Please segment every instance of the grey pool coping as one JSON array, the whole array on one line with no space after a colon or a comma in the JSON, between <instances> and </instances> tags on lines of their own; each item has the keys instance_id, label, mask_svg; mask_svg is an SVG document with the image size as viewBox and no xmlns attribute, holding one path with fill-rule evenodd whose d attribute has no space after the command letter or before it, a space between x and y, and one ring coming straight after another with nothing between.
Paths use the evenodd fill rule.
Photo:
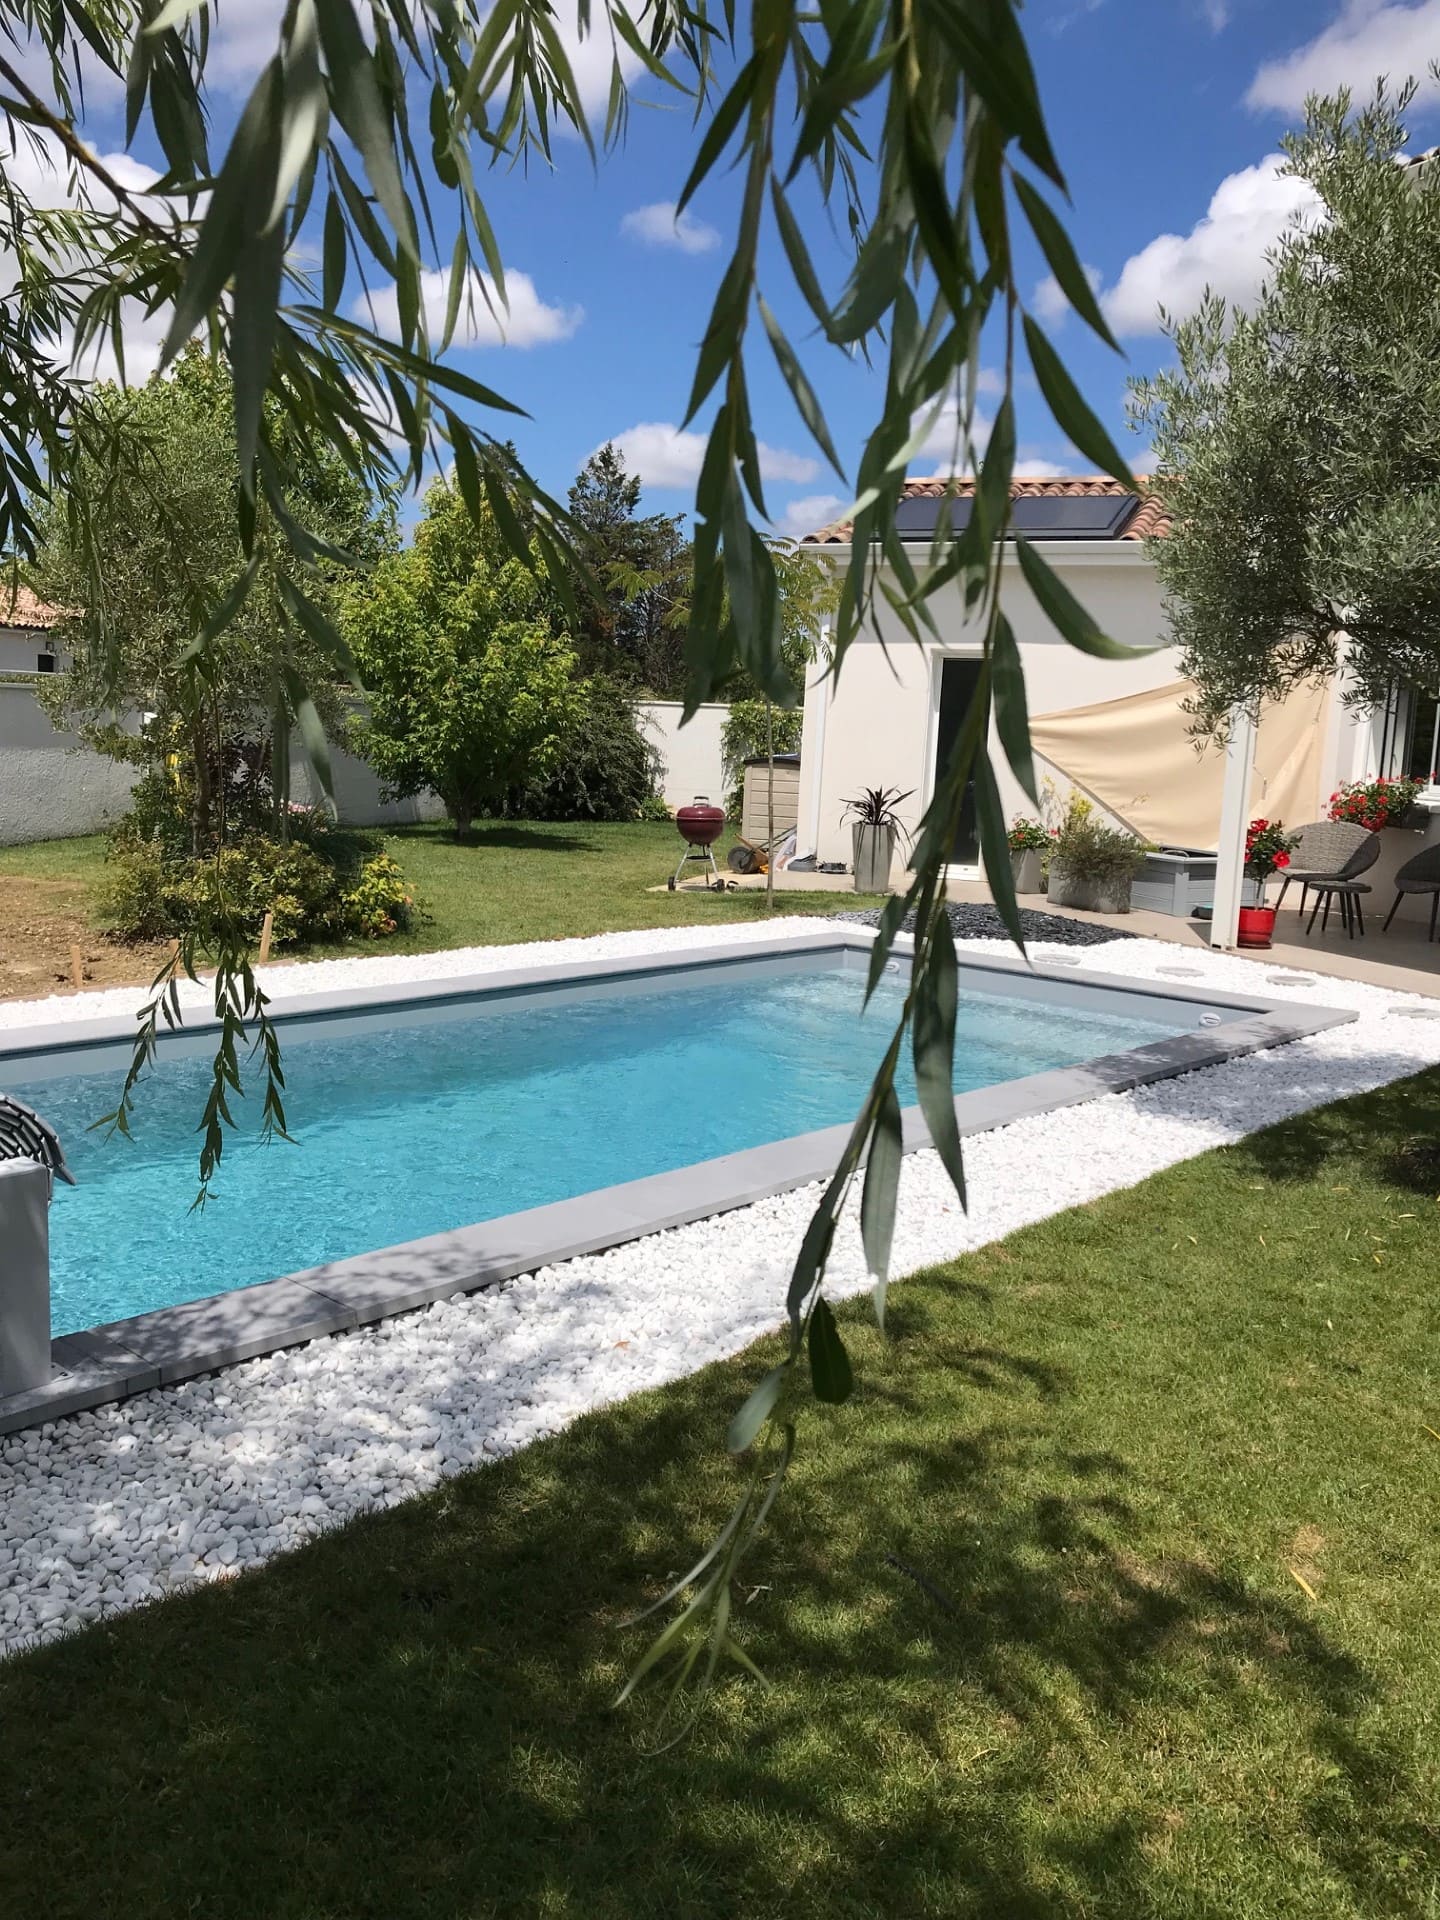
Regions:
<instances>
[{"instance_id":1,"label":"grey pool coping","mask_svg":"<svg viewBox=\"0 0 1440 1920\"><path fill-rule=\"evenodd\" d=\"M0 1398L0 1436L411 1310L829 1178L851 1131L842 1124L319 1266L280 1278L59 1337L52 1344L53 1379L32 1392ZM1236 1010L1236 1019L1097 1059L956 1095L954 1111L962 1137L987 1132L1018 1120L1279 1046L1354 1020L1354 1012L1097 974L1054 973L1013 956L961 955L962 969L1054 984L1068 1000L1091 988ZM538 986L640 977L653 972L812 953L869 951L875 932L852 923L833 923L772 938L593 961L546 964L404 984L385 994L367 988L275 998L277 1017L368 1011L486 993L504 995ZM133 1017L74 1022L0 1036L0 1068L50 1047L111 1046L134 1035ZM902 1115L905 1152L931 1144L918 1106ZM906 957L913 944L902 936L895 952ZM188 1023L192 1035L217 1023Z\"/></svg>"}]
</instances>

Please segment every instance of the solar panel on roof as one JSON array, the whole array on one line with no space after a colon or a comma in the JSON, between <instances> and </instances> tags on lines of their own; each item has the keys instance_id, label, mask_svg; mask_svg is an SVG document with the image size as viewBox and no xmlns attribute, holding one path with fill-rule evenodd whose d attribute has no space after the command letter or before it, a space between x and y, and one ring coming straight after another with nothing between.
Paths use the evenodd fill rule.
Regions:
<instances>
[{"instance_id":1,"label":"solar panel on roof","mask_svg":"<svg viewBox=\"0 0 1440 1920\"><path fill-rule=\"evenodd\" d=\"M1097 540L1118 538L1139 504L1137 494L1101 495L1023 495L1012 502L1011 531L1013 537L1049 540L1084 539ZM934 535L938 514L948 509L951 527L958 532L969 525L973 504L969 495L946 500L927 497L903 499L896 511L896 530L902 541L929 541Z\"/></svg>"},{"instance_id":2,"label":"solar panel on roof","mask_svg":"<svg viewBox=\"0 0 1440 1920\"><path fill-rule=\"evenodd\" d=\"M1138 496L1101 494L1074 496L1037 495L1020 497L1013 501L1011 523L1015 535L1033 538L1056 539L1075 538L1104 539L1117 537L1138 504Z\"/></svg>"},{"instance_id":3,"label":"solar panel on roof","mask_svg":"<svg viewBox=\"0 0 1440 1920\"><path fill-rule=\"evenodd\" d=\"M939 512L948 507L952 527L958 532L968 526L973 504L969 497L952 498L948 501L924 496L901 500L896 513L896 529L902 540L930 540L934 533Z\"/></svg>"}]
</instances>

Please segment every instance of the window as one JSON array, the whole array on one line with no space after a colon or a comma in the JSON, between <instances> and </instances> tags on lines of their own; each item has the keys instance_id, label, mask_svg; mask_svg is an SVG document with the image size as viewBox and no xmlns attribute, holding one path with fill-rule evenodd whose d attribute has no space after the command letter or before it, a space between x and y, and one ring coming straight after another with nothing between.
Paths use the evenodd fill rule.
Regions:
<instances>
[{"instance_id":1,"label":"window","mask_svg":"<svg viewBox=\"0 0 1440 1920\"><path fill-rule=\"evenodd\" d=\"M57 669L57 657L53 652L43 651L37 655L36 672L41 673L54 673Z\"/></svg>"},{"instance_id":2,"label":"window","mask_svg":"<svg viewBox=\"0 0 1440 1920\"><path fill-rule=\"evenodd\" d=\"M1413 688L1396 683L1383 714L1379 770L1387 777L1412 778L1428 783L1434 782L1440 767L1440 693Z\"/></svg>"}]
</instances>

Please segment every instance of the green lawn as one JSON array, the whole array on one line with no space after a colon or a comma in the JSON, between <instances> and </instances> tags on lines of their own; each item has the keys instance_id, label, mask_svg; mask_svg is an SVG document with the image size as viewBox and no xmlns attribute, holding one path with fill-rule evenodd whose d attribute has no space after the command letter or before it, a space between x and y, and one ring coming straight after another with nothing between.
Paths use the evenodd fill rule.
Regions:
<instances>
[{"instance_id":1,"label":"green lawn","mask_svg":"<svg viewBox=\"0 0 1440 1920\"><path fill-rule=\"evenodd\" d=\"M507 822L483 826L462 844L444 827L403 828L387 833L385 842L417 889L424 914L411 933L382 942L353 941L342 948L296 950L284 957L316 957L317 953L429 951L458 946L544 940L632 929L741 921L766 915L764 890L723 894L648 892L673 873L682 843L669 823L538 824ZM0 849L0 906L6 878L94 883L102 869L106 844L103 835ZM841 878L835 892L784 895L779 909L788 913L825 913L878 901L857 898ZM135 976L148 979L153 969L146 955Z\"/></svg>"},{"instance_id":2,"label":"green lawn","mask_svg":"<svg viewBox=\"0 0 1440 1920\"><path fill-rule=\"evenodd\" d=\"M1341 1920L1440 1913L1440 1444L1436 1279L1440 1264L1440 1074L1432 1073L1197 1160L893 1291L888 1345L858 1303L849 1314L860 1388L849 1407L807 1418L801 1461L741 1612L741 1631L773 1685L728 1679L690 1741L659 1760L645 1752L646 1715L607 1707L642 1638L619 1620L710 1535L735 1483L716 1438L769 1348L580 1422L563 1435L224 1587L157 1606L0 1668L0 1879L6 1912L55 1920L190 1914L244 1920L796 1915L1151 1920Z\"/></svg>"}]
</instances>

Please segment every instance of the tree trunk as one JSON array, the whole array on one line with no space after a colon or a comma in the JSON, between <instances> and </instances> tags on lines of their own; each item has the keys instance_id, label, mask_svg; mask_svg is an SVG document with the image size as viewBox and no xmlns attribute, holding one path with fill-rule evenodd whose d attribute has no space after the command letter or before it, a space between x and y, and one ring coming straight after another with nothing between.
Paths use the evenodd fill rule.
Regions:
<instances>
[{"instance_id":1,"label":"tree trunk","mask_svg":"<svg viewBox=\"0 0 1440 1920\"><path fill-rule=\"evenodd\" d=\"M474 815L474 802L469 796L452 792L441 795L457 841L468 837L471 831Z\"/></svg>"},{"instance_id":2,"label":"tree trunk","mask_svg":"<svg viewBox=\"0 0 1440 1920\"><path fill-rule=\"evenodd\" d=\"M192 754L194 765L195 795L191 824L192 842L192 855L199 857L209 839L211 820L211 788L208 744L203 713L196 715L192 728Z\"/></svg>"},{"instance_id":3,"label":"tree trunk","mask_svg":"<svg viewBox=\"0 0 1440 1920\"><path fill-rule=\"evenodd\" d=\"M767 846L766 885L767 913L774 913L774 875L775 847L773 706L768 697L765 704L767 748Z\"/></svg>"}]
</instances>

